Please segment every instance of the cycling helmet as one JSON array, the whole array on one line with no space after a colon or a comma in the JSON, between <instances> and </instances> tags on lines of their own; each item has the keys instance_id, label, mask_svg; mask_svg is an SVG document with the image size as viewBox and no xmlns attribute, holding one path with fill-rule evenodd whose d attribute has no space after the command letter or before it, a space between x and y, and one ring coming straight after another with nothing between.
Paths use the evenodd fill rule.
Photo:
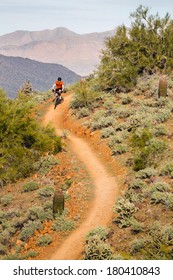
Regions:
<instances>
[{"instance_id":1,"label":"cycling helmet","mask_svg":"<svg viewBox=\"0 0 173 280\"><path fill-rule=\"evenodd\" d=\"M61 81L61 77L57 77L59 78L56 80Z\"/></svg>"}]
</instances>

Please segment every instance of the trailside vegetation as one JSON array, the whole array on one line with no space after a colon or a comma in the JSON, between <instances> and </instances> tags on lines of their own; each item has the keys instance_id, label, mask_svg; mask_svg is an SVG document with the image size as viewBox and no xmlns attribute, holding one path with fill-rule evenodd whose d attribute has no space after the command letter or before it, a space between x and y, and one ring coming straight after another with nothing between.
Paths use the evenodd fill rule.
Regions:
<instances>
[{"instance_id":1,"label":"trailside vegetation","mask_svg":"<svg viewBox=\"0 0 173 280\"><path fill-rule=\"evenodd\" d=\"M85 80L85 89L90 95L85 92L85 98L90 98L95 91L100 92L99 97L91 103L78 102L84 99L84 95L74 86L73 114L83 119L83 123L90 132L90 136L99 131L101 140L99 144L104 143L109 146L113 158L125 168L126 172L124 182L121 173L116 172L122 179L120 186L122 193L114 205L114 216L108 232L102 240L99 235L99 231L95 231L94 235L86 237L84 252L84 259L173 259L173 230L172 226L173 194L172 129L173 99L173 76L172 72L173 64L173 40L173 21L168 13L164 18L160 18L158 14L150 16L148 7L139 6L135 12L131 14L132 22L131 27L119 26L114 36L106 39L105 48L102 52L101 61L96 72Z\"/></svg>"},{"instance_id":2,"label":"trailside vegetation","mask_svg":"<svg viewBox=\"0 0 173 280\"><path fill-rule=\"evenodd\" d=\"M0 119L0 181L1 185L2 185L11 181L14 181L20 178L28 176L35 171L36 162L47 152L56 153L60 151L62 146L60 138L56 136L54 130L48 126L43 128L34 117L34 115L31 110L32 106L31 97L24 95L19 95L15 100L9 100L6 96L4 92L0 89L0 112L1 110Z\"/></svg>"},{"instance_id":3,"label":"trailside vegetation","mask_svg":"<svg viewBox=\"0 0 173 280\"><path fill-rule=\"evenodd\" d=\"M102 89L122 89L128 90L136 85L138 75L146 73L151 75L157 72L167 73L173 68L173 43L172 39L173 33L173 21L168 13L162 19L158 14L154 15L150 15L149 8L140 5L135 12L131 14L132 21L130 29L123 25L118 27L114 36L109 38L105 41L105 48L102 52L101 62L97 70L98 82Z\"/></svg>"}]
</instances>

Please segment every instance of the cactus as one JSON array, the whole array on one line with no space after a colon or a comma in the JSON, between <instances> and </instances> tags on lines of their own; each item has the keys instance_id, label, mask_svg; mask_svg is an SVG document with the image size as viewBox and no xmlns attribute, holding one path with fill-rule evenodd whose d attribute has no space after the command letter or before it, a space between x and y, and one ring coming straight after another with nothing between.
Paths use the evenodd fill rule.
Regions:
<instances>
[{"instance_id":1,"label":"cactus","mask_svg":"<svg viewBox=\"0 0 173 280\"><path fill-rule=\"evenodd\" d=\"M159 80L159 84L158 95L159 99L161 97L166 97L167 95L167 80L165 76L161 76Z\"/></svg>"},{"instance_id":2,"label":"cactus","mask_svg":"<svg viewBox=\"0 0 173 280\"><path fill-rule=\"evenodd\" d=\"M62 213L64 209L64 195L62 191L60 190L56 190L53 197L53 216L55 216L55 214L62 214Z\"/></svg>"}]
</instances>

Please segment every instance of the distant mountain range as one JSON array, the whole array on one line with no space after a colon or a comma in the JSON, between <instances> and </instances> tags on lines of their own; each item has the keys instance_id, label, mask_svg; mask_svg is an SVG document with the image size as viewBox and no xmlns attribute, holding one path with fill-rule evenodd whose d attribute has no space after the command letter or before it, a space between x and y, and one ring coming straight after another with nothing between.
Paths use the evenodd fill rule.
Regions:
<instances>
[{"instance_id":1,"label":"distant mountain range","mask_svg":"<svg viewBox=\"0 0 173 280\"><path fill-rule=\"evenodd\" d=\"M73 32L63 27L60 27L53 30L33 31L18 31L1 36L0 37L0 54L8 56L20 57L29 58L41 62L61 64L69 69L82 76L90 74L95 68L98 65L100 53L104 46L105 38L112 36L115 32L115 30L105 32L85 34L81 35Z\"/></svg>"},{"instance_id":2,"label":"distant mountain range","mask_svg":"<svg viewBox=\"0 0 173 280\"><path fill-rule=\"evenodd\" d=\"M8 97L12 98L16 97L17 93L24 82L30 80L34 90L42 91L46 91L50 89L58 76L62 77L62 78L66 85L71 84L82 78L72 71L61 65L48 63L44 63L25 58L17 57L12 57L0 55L0 88L3 88L7 92Z\"/></svg>"}]
</instances>

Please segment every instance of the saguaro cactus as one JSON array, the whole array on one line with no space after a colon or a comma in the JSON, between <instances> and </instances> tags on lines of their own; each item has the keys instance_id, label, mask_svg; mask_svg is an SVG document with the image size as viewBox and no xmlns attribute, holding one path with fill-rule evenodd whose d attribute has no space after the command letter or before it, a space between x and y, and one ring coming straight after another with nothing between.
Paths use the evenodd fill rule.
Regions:
<instances>
[{"instance_id":1,"label":"saguaro cactus","mask_svg":"<svg viewBox=\"0 0 173 280\"><path fill-rule=\"evenodd\" d=\"M159 84L158 95L159 99L161 97L166 97L167 95L167 80L165 76L161 76L159 80Z\"/></svg>"},{"instance_id":2,"label":"saguaro cactus","mask_svg":"<svg viewBox=\"0 0 173 280\"><path fill-rule=\"evenodd\" d=\"M60 190L56 190L53 197L53 217L56 214L62 214L62 213L64 209L64 195L62 191Z\"/></svg>"}]
</instances>

